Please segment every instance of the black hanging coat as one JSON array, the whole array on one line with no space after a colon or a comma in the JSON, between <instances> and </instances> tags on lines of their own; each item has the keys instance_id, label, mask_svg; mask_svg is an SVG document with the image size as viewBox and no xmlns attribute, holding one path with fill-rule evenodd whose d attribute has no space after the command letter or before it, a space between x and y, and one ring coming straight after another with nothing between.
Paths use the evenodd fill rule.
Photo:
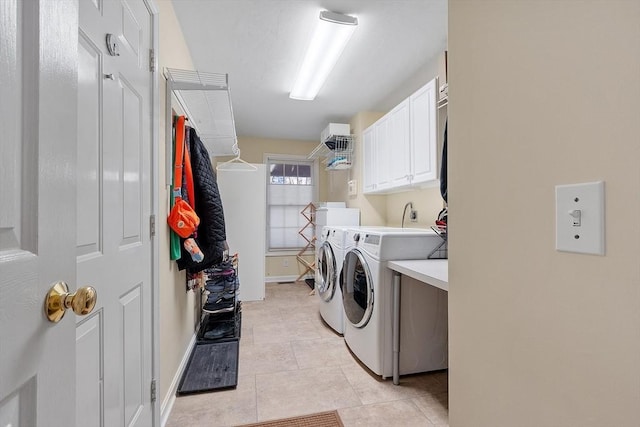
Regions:
<instances>
[{"instance_id":1,"label":"black hanging coat","mask_svg":"<svg viewBox=\"0 0 640 427\"><path fill-rule=\"evenodd\" d=\"M200 219L195 239L204 255L204 260L198 263L192 260L191 255L183 248L184 239L181 239L182 256L177 261L180 270L187 269L190 273L195 273L219 263L222 261L226 240L226 234L223 207L219 192L215 173L207 150L194 129L190 129L188 140L194 184L195 210Z\"/></svg>"},{"instance_id":2,"label":"black hanging coat","mask_svg":"<svg viewBox=\"0 0 640 427\"><path fill-rule=\"evenodd\" d=\"M447 131L448 119L445 125L444 134L444 138L442 156L441 166L440 181L440 191L443 198L447 203L448 195L447 170Z\"/></svg>"}]
</instances>

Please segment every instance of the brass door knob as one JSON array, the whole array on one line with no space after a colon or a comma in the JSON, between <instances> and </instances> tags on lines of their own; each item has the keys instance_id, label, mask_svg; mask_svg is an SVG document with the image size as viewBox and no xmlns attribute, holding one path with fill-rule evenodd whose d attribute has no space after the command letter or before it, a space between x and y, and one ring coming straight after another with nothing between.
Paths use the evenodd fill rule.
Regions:
<instances>
[{"instance_id":1,"label":"brass door knob","mask_svg":"<svg viewBox=\"0 0 640 427\"><path fill-rule=\"evenodd\" d=\"M70 308L78 315L85 315L91 312L95 306L97 299L97 293L95 289L89 286L80 288L74 293L70 294L67 284L61 281L51 287L46 296L44 305L45 313L49 321L56 323L62 319L67 309Z\"/></svg>"}]
</instances>

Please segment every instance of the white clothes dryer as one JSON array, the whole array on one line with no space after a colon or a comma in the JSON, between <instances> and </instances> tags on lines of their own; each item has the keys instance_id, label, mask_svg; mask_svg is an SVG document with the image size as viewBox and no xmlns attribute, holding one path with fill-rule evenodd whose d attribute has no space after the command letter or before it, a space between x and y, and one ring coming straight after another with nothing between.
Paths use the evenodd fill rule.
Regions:
<instances>
[{"instance_id":1,"label":"white clothes dryer","mask_svg":"<svg viewBox=\"0 0 640 427\"><path fill-rule=\"evenodd\" d=\"M341 283L344 312L344 338L352 353L375 374L387 378L393 376L392 309L392 271L385 265L388 260L415 259L426 259L428 255L440 242L440 238L433 230L377 227L361 227L348 230L346 234L346 245L350 247L345 254ZM399 371L400 375L448 368L447 344L448 338L447 307L447 292L432 286L414 281L401 284Z\"/></svg>"},{"instance_id":2,"label":"white clothes dryer","mask_svg":"<svg viewBox=\"0 0 640 427\"><path fill-rule=\"evenodd\" d=\"M322 278L323 273L321 270L321 265L320 254L327 240L328 236L328 227L325 226L321 227L316 227L315 233L316 237L315 244L315 262L314 287L317 294L318 288L323 279Z\"/></svg>"},{"instance_id":3,"label":"white clothes dryer","mask_svg":"<svg viewBox=\"0 0 640 427\"><path fill-rule=\"evenodd\" d=\"M322 230L316 265L316 295L318 296L321 316L327 325L331 327L338 334L342 335L344 330L344 318L342 298L339 281L344 257L344 247L346 231L346 227L331 227L325 226Z\"/></svg>"}]
</instances>

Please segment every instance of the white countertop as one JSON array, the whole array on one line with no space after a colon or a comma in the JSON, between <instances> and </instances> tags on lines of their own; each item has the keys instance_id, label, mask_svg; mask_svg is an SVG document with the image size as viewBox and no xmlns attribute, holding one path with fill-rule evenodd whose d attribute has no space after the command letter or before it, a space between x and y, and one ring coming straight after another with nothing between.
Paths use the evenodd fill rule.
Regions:
<instances>
[{"instance_id":1,"label":"white countertop","mask_svg":"<svg viewBox=\"0 0 640 427\"><path fill-rule=\"evenodd\" d=\"M448 259L435 259L431 260L406 260L388 261L388 267L392 270L396 271L402 274L444 290L448 292Z\"/></svg>"}]
</instances>

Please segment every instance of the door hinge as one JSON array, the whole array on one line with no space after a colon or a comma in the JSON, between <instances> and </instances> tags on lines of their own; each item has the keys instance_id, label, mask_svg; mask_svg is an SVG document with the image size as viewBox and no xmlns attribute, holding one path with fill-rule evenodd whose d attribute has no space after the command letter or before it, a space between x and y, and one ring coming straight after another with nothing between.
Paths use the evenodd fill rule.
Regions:
<instances>
[{"instance_id":1,"label":"door hinge","mask_svg":"<svg viewBox=\"0 0 640 427\"><path fill-rule=\"evenodd\" d=\"M156 381L155 379L151 381L151 402L155 402L157 398L156 385Z\"/></svg>"},{"instance_id":2,"label":"door hinge","mask_svg":"<svg viewBox=\"0 0 640 427\"><path fill-rule=\"evenodd\" d=\"M152 237L156 235L156 217L155 215L151 215L150 218L150 236Z\"/></svg>"},{"instance_id":3,"label":"door hinge","mask_svg":"<svg viewBox=\"0 0 640 427\"><path fill-rule=\"evenodd\" d=\"M149 52L149 59L150 63L149 67L151 72L155 72L156 66L155 62L156 62L155 52L154 49L150 49Z\"/></svg>"}]
</instances>

